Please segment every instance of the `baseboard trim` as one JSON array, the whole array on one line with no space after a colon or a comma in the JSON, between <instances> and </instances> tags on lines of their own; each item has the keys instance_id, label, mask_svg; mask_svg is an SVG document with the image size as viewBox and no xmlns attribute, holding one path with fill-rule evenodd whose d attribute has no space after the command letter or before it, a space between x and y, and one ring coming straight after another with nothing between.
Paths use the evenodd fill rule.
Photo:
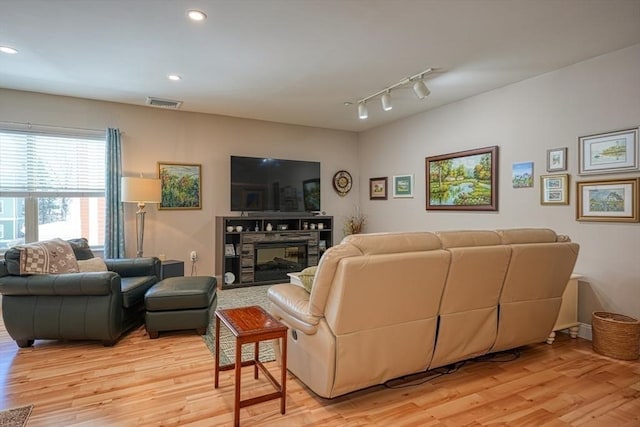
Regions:
<instances>
[{"instance_id":1,"label":"baseboard trim","mask_svg":"<svg viewBox=\"0 0 640 427\"><path fill-rule=\"evenodd\" d=\"M578 336L578 337L592 341L592 324L580 323L579 327Z\"/></svg>"}]
</instances>

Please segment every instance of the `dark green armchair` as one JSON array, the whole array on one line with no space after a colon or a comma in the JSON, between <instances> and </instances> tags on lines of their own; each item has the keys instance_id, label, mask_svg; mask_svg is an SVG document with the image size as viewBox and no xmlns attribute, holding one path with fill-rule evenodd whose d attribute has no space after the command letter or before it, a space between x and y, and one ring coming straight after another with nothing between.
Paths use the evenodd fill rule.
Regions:
<instances>
[{"instance_id":1,"label":"dark green armchair","mask_svg":"<svg viewBox=\"0 0 640 427\"><path fill-rule=\"evenodd\" d=\"M2 313L5 326L9 334L19 347L30 347L36 339L73 340L99 340L106 346L112 346L124 332L136 325L141 324L144 318L144 296L146 291L160 280L161 263L157 257L146 258L104 260L109 271L42 275L16 275L12 268L10 259L0 260L0 292L2 296Z\"/></svg>"}]
</instances>

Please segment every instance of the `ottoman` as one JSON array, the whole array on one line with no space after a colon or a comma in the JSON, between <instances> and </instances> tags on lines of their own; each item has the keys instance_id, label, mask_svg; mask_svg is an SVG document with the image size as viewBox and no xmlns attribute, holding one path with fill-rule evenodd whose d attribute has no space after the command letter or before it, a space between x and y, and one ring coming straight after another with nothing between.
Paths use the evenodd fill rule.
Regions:
<instances>
[{"instance_id":1,"label":"ottoman","mask_svg":"<svg viewBox=\"0 0 640 427\"><path fill-rule=\"evenodd\" d=\"M173 277L162 280L150 288L145 295L145 325L150 338L157 338L159 331L164 331L190 329L196 329L199 334L204 334L217 305L216 284L216 278L207 276L194 276L190 277Z\"/></svg>"}]
</instances>

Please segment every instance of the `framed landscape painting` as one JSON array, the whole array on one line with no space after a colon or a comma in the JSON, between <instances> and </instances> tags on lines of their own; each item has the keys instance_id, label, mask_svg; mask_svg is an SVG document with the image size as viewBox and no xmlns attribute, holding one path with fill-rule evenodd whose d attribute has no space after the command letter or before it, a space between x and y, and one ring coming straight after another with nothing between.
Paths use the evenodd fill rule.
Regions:
<instances>
[{"instance_id":1,"label":"framed landscape painting","mask_svg":"<svg viewBox=\"0 0 640 427\"><path fill-rule=\"evenodd\" d=\"M576 217L578 221L639 222L638 207L638 178L620 179L596 181L585 181L577 182L577 212Z\"/></svg>"},{"instance_id":2,"label":"framed landscape painting","mask_svg":"<svg viewBox=\"0 0 640 427\"><path fill-rule=\"evenodd\" d=\"M477 149L429 157L425 158L426 168L426 210L494 211L498 211L498 145Z\"/></svg>"},{"instance_id":3,"label":"framed landscape painting","mask_svg":"<svg viewBox=\"0 0 640 427\"><path fill-rule=\"evenodd\" d=\"M584 136L579 138L579 174L583 175L590 174L629 172L634 172L639 170L638 163L638 128L625 130L594 135Z\"/></svg>"},{"instance_id":4,"label":"framed landscape painting","mask_svg":"<svg viewBox=\"0 0 640 427\"><path fill-rule=\"evenodd\" d=\"M413 198L413 181L414 183L413 175L398 175L393 177L393 198Z\"/></svg>"},{"instance_id":5,"label":"framed landscape painting","mask_svg":"<svg viewBox=\"0 0 640 427\"><path fill-rule=\"evenodd\" d=\"M201 165L197 164L185 164L158 162L158 175L161 182L161 202L159 206L160 210L179 209L201 209Z\"/></svg>"}]
</instances>

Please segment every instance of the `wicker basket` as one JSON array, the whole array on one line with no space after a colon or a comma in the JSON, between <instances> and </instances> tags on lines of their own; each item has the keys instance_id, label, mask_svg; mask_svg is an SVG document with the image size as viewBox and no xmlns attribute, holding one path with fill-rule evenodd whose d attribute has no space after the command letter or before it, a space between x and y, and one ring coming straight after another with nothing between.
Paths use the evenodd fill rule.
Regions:
<instances>
[{"instance_id":1,"label":"wicker basket","mask_svg":"<svg viewBox=\"0 0 640 427\"><path fill-rule=\"evenodd\" d=\"M635 360L639 358L640 350L640 322L636 319L624 315L606 312L593 312L592 317L592 344L594 352L610 357L623 360Z\"/></svg>"}]
</instances>

